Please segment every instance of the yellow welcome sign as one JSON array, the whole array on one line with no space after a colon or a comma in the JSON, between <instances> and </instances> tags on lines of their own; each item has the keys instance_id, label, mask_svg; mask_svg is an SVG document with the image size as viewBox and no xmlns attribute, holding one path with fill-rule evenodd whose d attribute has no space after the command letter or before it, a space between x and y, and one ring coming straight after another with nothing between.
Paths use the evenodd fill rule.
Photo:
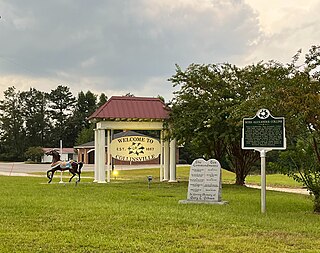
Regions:
<instances>
[{"instance_id":1,"label":"yellow welcome sign","mask_svg":"<svg viewBox=\"0 0 320 253\"><path fill-rule=\"evenodd\" d=\"M159 141L155 139L144 136L125 136L112 140L110 147L110 152L113 158L124 161L138 162L151 160L156 159L159 155L161 151L161 146Z\"/></svg>"}]
</instances>

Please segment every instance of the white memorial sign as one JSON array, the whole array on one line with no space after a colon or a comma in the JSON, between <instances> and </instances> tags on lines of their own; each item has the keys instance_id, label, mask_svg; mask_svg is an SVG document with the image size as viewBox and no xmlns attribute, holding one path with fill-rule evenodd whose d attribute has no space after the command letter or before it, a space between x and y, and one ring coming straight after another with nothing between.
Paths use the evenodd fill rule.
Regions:
<instances>
[{"instance_id":1,"label":"white memorial sign","mask_svg":"<svg viewBox=\"0 0 320 253\"><path fill-rule=\"evenodd\" d=\"M217 160L213 159L206 161L203 159L197 159L193 161L190 170L190 175L189 180L187 200L180 201L180 203L209 203L216 204L214 203L223 204L226 202L221 201L221 188L222 190L221 182L221 165Z\"/></svg>"}]
</instances>

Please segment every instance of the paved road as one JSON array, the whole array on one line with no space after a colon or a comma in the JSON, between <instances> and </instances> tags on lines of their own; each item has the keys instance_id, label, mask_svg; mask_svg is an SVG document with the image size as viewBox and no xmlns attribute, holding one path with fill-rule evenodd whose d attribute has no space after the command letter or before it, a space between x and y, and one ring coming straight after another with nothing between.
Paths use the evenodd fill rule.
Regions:
<instances>
[{"instance_id":1,"label":"paved road","mask_svg":"<svg viewBox=\"0 0 320 253\"><path fill-rule=\"evenodd\" d=\"M46 173L45 172L50 169L50 164L26 164L23 162L16 162L12 163L12 162L8 163L0 162L0 174L1 172L12 173L23 173L42 172ZM159 168L159 165L134 165L130 166L124 165L116 165L115 168L117 170L126 170L135 169L154 168ZM94 169L94 164L84 164L82 171L93 171Z\"/></svg>"},{"instance_id":2,"label":"paved road","mask_svg":"<svg viewBox=\"0 0 320 253\"><path fill-rule=\"evenodd\" d=\"M17 162L11 163L13 162L8 163L0 162L0 172L13 173L26 173L39 172L43 172L45 173L49 168L50 170L50 164L26 164L23 162ZM91 163L90 165L86 165L84 166L84 170L91 171L89 170L93 170L93 166Z\"/></svg>"},{"instance_id":3,"label":"paved road","mask_svg":"<svg viewBox=\"0 0 320 253\"><path fill-rule=\"evenodd\" d=\"M307 189L301 188L286 188L274 187L270 187L268 186L267 185L266 190L277 191L284 192L295 193L307 195L310 195L309 191ZM261 189L261 186L255 185L245 185L248 187L257 189Z\"/></svg>"}]
</instances>

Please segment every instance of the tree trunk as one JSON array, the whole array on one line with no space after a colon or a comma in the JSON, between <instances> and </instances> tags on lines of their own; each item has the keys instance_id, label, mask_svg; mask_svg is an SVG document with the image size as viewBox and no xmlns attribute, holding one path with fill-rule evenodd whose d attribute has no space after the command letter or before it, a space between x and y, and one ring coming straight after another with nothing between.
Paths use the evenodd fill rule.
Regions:
<instances>
[{"instance_id":1,"label":"tree trunk","mask_svg":"<svg viewBox=\"0 0 320 253\"><path fill-rule=\"evenodd\" d=\"M259 159L259 154L258 156L257 152L253 152L248 150L243 150L241 147L241 143L237 141L234 142L229 144L227 151L231 164L230 164L234 171L236 175L236 180L235 184L238 185L245 185L245 179L247 175L251 169L253 164Z\"/></svg>"},{"instance_id":2,"label":"tree trunk","mask_svg":"<svg viewBox=\"0 0 320 253\"><path fill-rule=\"evenodd\" d=\"M318 194L314 194L314 212L316 213L320 213L320 195Z\"/></svg>"},{"instance_id":3,"label":"tree trunk","mask_svg":"<svg viewBox=\"0 0 320 253\"><path fill-rule=\"evenodd\" d=\"M242 172L241 174L242 169L240 172L236 173L236 180L235 184L238 185L243 185L241 186L245 185L245 176L244 176Z\"/></svg>"}]
</instances>

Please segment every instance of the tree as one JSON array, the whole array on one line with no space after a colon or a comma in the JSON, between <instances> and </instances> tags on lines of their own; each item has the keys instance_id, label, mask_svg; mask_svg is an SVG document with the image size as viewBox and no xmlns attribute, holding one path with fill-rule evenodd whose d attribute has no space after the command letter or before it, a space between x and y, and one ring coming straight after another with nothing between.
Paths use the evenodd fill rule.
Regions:
<instances>
[{"instance_id":1,"label":"tree","mask_svg":"<svg viewBox=\"0 0 320 253\"><path fill-rule=\"evenodd\" d=\"M28 159L32 160L30 161L39 162L37 163L41 162L41 158L44 154L44 152L42 148L42 147L37 146L35 147L29 147L25 153L25 157Z\"/></svg>"},{"instance_id":2,"label":"tree","mask_svg":"<svg viewBox=\"0 0 320 253\"><path fill-rule=\"evenodd\" d=\"M245 97L239 92L246 93L246 88L242 86L239 80L241 76L238 68L229 64L223 64L217 65L213 64L207 65L202 65L192 64L183 72L178 65L176 69L176 74L169 79L173 84L173 86L181 86L180 90L176 92L173 100L171 101L172 109L170 117L170 122L172 130L172 135L177 138L180 144L187 144L195 154L209 158L213 157L220 161L222 164L226 165L225 160L229 160L229 169L236 173L236 184L243 185L246 176L250 170L252 165L259 157L257 154L251 151L241 149L241 130L238 119L234 121L230 119L232 113Z\"/></svg>"},{"instance_id":3,"label":"tree","mask_svg":"<svg viewBox=\"0 0 320 253\"><path fill-rule=\"evenodd\" d=\"M89 142L93 140L94 140L94 124L90 124L92 125L88 128L85 128L79 133L77 138L75 144L78 145Z\"/></svg>"},{"instance_id":4,"label":"tree","mask_svg":"<svg viewBox=\"0 0 320 253\"><path fill-rule=\"evenodd\" d=\"M199 153L207 158L214 157L220 161L222 160L225 152L226 146L223 129L226 127L226 117L224 109L230 98L226 86L221 77L221 70L220 66L214 65L201 65L191 64L184 73L179 66L176 66L176 74L169 79L173 84L174 87L181 86L180 90L174 93L176 95L171 102L171 109L170 122L173 136L176 137L180 144L189 143L195 153ZM221 92L227 92L223 99L219 99L223 96ZM225 87L222 91L221 87Z\"/></svg>"},{"instance_id":5,"label":"tree","mask_svg":"<svg viewBox=\"0 0 320 253\"><path fill-rule=\"evenodd\" d=\"M72 136L67 135L66 131L67 127L67 123L73 112L76 100L70 91L69 87L59 85L56 89L52 90L49 95L49 112L51 116L51 122L53 126L51 139L51 143L56 146L59 142L59 140L63 140L68 145L72 144L74 141ZM69 123L70 125L70 120Z\"/></svg>"},{"instance_id":6,"label":"tree","mask_svg":"<svg viewBox=\"0 0 320 253\"><path fill-rule=\"evenodd\" d=\"M91 129L91 123L86 119L96 110L97 106L96 101L97 100L97 96L88 90L85 94L82 90L81 92L79 92L77 101L75 105L75 109L73 115L69 119L67 123L66 124L66 132L69 137L70 143L66 143L70 146L74 145L79 134L85 129Z\"/></svg>"},{"instance_id":7,"label":"tree","mask_svg":"<svg viewBox=\"0 0 320 253\"><path fill-rule=\"evenodd\" d=\"M127 97L134 97L136 96L132 93L129 92L124 95Z\"/></svg>"},{"instance_id":8,"label":"tree","mask_svg":"<svg viewBox=\"0 0 320 253\"><path fill-rule=\"evenodd\" d=\"M156 97L159 99L164 103L165 103L165 98L163 96L159 95Z\"/></svg>"},{"instance_id":9,"label":"tree","mask_svg":"<svg viewBox=\"0 0 320 253\"><path fill-rule=\"evenodd\" d=\"M91 141L94 139L94 128L95 124L88 121L87 118L98 108L103 105L107 102L107 96L103 93L100 94L98 103L96 103L97 99L97 95L95 95L89 91L85 94L80 92L78 98L77 104L75 112L75 116L81 120L82 127L77 133L75 144L78 145Z\"/></svg>"},{"instance_id":10,"label":"tree","mask_svg":"<svg viewBox=\"0 0 320 253\"><path fill-rule=\"evenodd\" d=\"M97 108L97 95L93 94L92 92L88 91L84 94L82 90L78 95L78 97L75 108L74 116L81 125L81 129L84 128L89 128L90 124L87 119Z\"/></svg>"},{"instance_id":11,"label":"tree","mask_svg":"<svg viewBox=\"0 0 320 253\"><path fill-rule=\"evenodd\" d=\"M21 106L20 92L16 92L15 87L9 87L4 93L4 100L0 100L0 121L2 133L1 134L2 151L1 158L4 160L22 160L24 156L25 142L25 133L23 117Z\"/></svg>"},{"instance_id":12,"label":"tree","mask_svg":"<svg viewBox=\"0 0 320 253\"><path fill-rule=\"evenodd\" d=\"M320 165L314 151L310 141L307 141L300 139L294 147L287 151L280 153L277 163L271 163L270 166L275 167L279 171L293 178L295 181L300 182L313 194L314 198L314 212L320 213Z\"/></svg>"},{"instance_id":13,"label":"tree","mask_svg":"<svg viewBox=\"0 0 320 253\"><path fill-rule=\"evenodd\" d=\"M99 101L97 105L97 109L98 108L106 103L108 99L106 95L103 93L101 93L99 97Z\"/></svg>"},{"instance_id":14,"label":"tree","mask_svg":"<svg viewBox=\"0 0 320 253\"><path fill-rule=\"evenodd\" d=\"M49 125L47 106L48 94L37 90L33 88L30 88L29 91L25 91L20 93L21 101L21 107L23 115L25 128L26 132L26 145L29 146L38 146L36 145L45 146L48 142L46 136L49 135L50 130Z\"/></svg>"}]
</instances>

